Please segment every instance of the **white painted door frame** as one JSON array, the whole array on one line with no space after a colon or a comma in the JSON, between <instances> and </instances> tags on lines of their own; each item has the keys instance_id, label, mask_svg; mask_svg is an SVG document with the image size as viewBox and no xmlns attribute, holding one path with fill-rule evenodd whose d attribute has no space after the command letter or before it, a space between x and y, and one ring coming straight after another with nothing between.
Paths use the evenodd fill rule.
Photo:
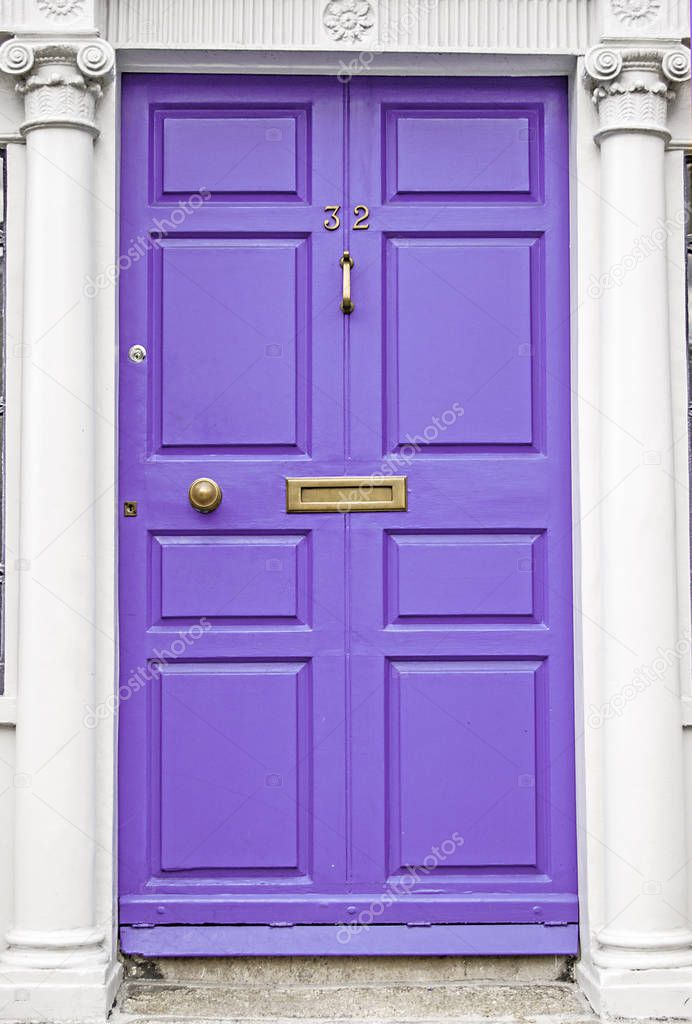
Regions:
<instances>
[{"instance_id":1,"label":"white painted door frame","mask_svg":"<svg viewBox=\"0 0 692 1024\"><path fill-rule=\"evenodd\" d=\"M172 8L162 0L133 5L125 0L7 0L9 38L0 51L0 136L8 151L8 465L7 681L0 703L0 758L13 763L9 786L15 809L0 803L0 826L13 834L13 865L0 880L0 1019L103 1019L117 986L114 843L117 662L115 507L117 279L128 267L117 258L118 81L112 72L115 57L120 70L251 73L508 75L565 74L570 81L572 237L573 467L577 737L582 954L577 977L596 1008L609 1015L692 1017L692 938L688 852L692 813L685 784L683 726L689 703L690 642L682 163L689 132L689 54L679 43L690 34L684 4L661 0L369 0L354 23L341 0L293 0L288 19L285 0L201 0Z\"/></svg>"}]
</instances>

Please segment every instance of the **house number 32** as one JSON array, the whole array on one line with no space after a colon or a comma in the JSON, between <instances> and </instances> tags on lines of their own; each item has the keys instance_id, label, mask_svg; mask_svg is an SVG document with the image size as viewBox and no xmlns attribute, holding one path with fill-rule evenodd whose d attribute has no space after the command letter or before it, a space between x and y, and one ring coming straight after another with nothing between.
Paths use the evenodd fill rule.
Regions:
<instances>
[{"instance_id":1,"label":"house number 32","mask_svg":"<svg viewBox=\"0 0 692 1024\"><path fill-rule=\"evenodd\" d=\"M355 218L353 225L353 230L365 230L369 228L368 222L370 214L369 208L364 205L360 204L355 206L353 211ZM331 231L337 230L341 224L339 213L342 208L338 205L331 205L324 207L324 212L329 214L329 217L323 221L323 225L326 230Z\"/></svg>"}]
</instances>

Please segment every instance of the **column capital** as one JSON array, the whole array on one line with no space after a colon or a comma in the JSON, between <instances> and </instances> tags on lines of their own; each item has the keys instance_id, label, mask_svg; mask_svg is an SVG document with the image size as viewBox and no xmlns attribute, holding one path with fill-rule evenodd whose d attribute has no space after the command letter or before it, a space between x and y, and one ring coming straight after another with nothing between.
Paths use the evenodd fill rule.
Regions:
<instances>
[{"instance_id":1,"label":"column capital","mask_svg":"<svg viewBox=\"0 0 692 1024\"><path fill-rule=\"evenodd\" d=\"M648 132L670 139L667 127L667 110L669 101L675 97L677 86L690 77L690 51L682 45L666 46L624 46L601 44L590 49L586 54L584 80L599 114L600 126L594 137L598 143L605 136L614 132Z\"/></svg>"},{"instance_id":2,"label":"column capital","mask_svg":"<svg viewBox=\"0 0 692 1024\"><path fill-rule=\"evenodd\" d=\"M115 60L114 50L109 43L96 37L87 36L63 40L28 37L11 39L0 45L0 71L18 78L16 89L24 97L26 118L21 129L24 134L32 129L57 126L78 128L97 134L95 115L97 102L101 95L103 86L112 76Z\"/></svg>"}]
</instances>

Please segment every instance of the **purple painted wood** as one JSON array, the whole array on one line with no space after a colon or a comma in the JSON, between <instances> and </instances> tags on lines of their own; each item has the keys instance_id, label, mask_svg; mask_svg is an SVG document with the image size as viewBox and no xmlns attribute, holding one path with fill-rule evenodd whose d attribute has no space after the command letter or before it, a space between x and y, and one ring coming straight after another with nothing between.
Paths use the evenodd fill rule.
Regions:
<instances>
[{"instance_id":1,"label":"purple painted wood","mask_svg":"<svg viewBox=\"0 0 692 1024\"><path fill-rule=\"evenodd\" d=\"M297 901L341 889L346 870L344 801L333 796L345 792L344 647L345 563L342 516L290 518L285 514L284 475L343 473L343 417L334 414L343 394L343 353L334 239L322 229L323 208L343 192L342 89L333 80L274 79L126 76L123 99L123 248L140 233L152 239L146 254L121 278L121 500L138 500L138 517L121 520L122 701L120 710L121 850L120 886L124 904L139 899L138 920L188 921L202 894L225 893L228 920L243 920L248 893L292 893ZM199 476L213 476L223 488L223 504L210 516L201 515L188 504L187 487ZM126 353L134 341L147 344L147 361L133 364ZM159 912L164 893L176 909ZM180 135L197 148L181 153Z\"/></svg>"},{"instance_id":2,"label":"purple painted wood","mask_svg":"<svg viewBox=\"0 0 692 1024\"><path fill-rule=\"evenodd\" d=\"M188 194L199 189L201 180L213 183L215 195L281 194L297 196L299 180L305 182L306 160L306 110L296 109L288 116L273 116L267 110L251 117L252 110L242 106L235 110L226 107L220 116L199 117L194 110L163 114L162 192ZM228 153L239 155L229 162ZM217 173L220 166L224 173Z\"/></svg>"},{"instance_id":3,"label":"purple painted wood","mask_svg":"<svg viewBox=\"0 0 692 1024\"><path fill-rule=\"evenodd\" d=\"M384 539L387 558L385 603L386 607L385 624L404 624L416 622L435 624L454 622L460 624L473 620L495 622L506 617L527 617L538 622L536 582L543 565L535 566L535 550L542 538L532 533L501 534L468 532L400 533L389 531ZM422 578L426 578L426 588L419 586Z\"/></svg>"},{"instance_id":4,"label":"purple painted wood","mask_svg":"<svg viewBox=\"0 0 692 1024\"><path fill-rule=\"evenodd\" d=\"M475 82L362 78L350 86L351 137L369 140L352 163L349 203L369 203L371 228L353 236L355 302L381 311L378 335L367 315L349 317L350 399L347 471L354 476L373 469L409 475L409 511L386 516L350 516L346 523L353 580L368 579L368 587L350 589L351 649L349 663L352 743L349 762L349 827L353 840L352 877L365 887L394 874L402 859L418 860L458 830L464 841L460 850L434 869L427 887L451 902L469 892L487 899L487 921L500 892L508 894L503 921L517 921L518 904L545 921L550 897L573 901L576 889L573 772L569 419L567 152L564 86L557 80ZM465 117L467 107L516 121L515 147L524 142L530 176L528 192L491 195L504 154L498 145L485 191L465 192L473 173L481 189L484 168L462 149L459 191L439 195L431 189L393 195L401 153L390 139L396 125L444 110L446 118ZM433 144L405 151L409 177L417 167L424 183L436 156ZM446 545L459 576L443 590L438 550L424 557L430 544ZM473 544L487 551L472 567L465 552ZM509 536L516 549L503 566L501 551ZM576 921L575 902L561 920Z\"/></svg>"},{"instance_id":5,"label":"purple painted wood","mask_svg":"<svg viewBox=\"0 0 692 1024\"><path fill-rule=\"evenodd\" d=\"M123 249L140 233L149 237L146 253L121 278L121 500L138 500L139 514L121 524L121 918L126 949L155 953L237 951L281 952L280 923L309 952L464 952L574 952L576 889L572 709L566 92L561 80L369 79L342 86L330 78L124 76ZM289 516L284 510L285 476L369 475L407 474L410 504L407 512ZM187 504L187 487L198 476L213 476L224 488L223 503L204 517ZM375 903L378 937L340 945L328 925L364 920ZM339 255L352 252L354 315L341 314ZM145 364L129 362L127 348L139 340L149 347ZM328 205L341 206L338 231L322 227ZM369 206L368 230L353 230L356 205ZM446 941L434 924L455 925Z\"/></svg>"},{"instance_id":6,"label":"purple painted wood","mask_svg":"<svg viewBox=\"0 0 692 1024\"><path fill-rule=\"evenodd\" d=\"M173 956L321 956L366 955L370 956L443 955L473 956L482 955L507 956L525 954L528 949L534 954L569 955L577 951L578 925L568 924L551 926L531 924L497 925L477 924L473 925L445 925L415 928L404 925L382 925L362 930L345 940L345 930L342 926L302 925L287 927L225 925L149 927L123 926L120 931L121 947L124 953L150 957Z\"/></svg>"}]
</instances>

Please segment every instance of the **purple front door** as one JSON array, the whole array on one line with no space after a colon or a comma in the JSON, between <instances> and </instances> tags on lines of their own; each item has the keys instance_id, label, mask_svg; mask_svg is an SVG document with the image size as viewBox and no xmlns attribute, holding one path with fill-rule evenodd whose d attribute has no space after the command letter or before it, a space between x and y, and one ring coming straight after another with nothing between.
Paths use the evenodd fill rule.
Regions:
<instances>
[{"instance_id":1,"label":"purple front door","mask_svg":"<svg viewBox=\"0 0 692 1024\"><path fill-rule=\"evenodd\" d=\"M566 89L561 80L359 79L345 86L330 78L140 75L123 78L122 248L130 256L121 278L120 512L121 516L120 887L123 948L142 952L574 952L577 938L572 706ZM382 495L391 476L406 476L407 510L287 512L286 479L372 476ZM187 490L200 477L219 484L222 502L208 515L192 507ZM344 251L351 253L351 315L342 312ZM303 487L305 499L321 500L320 479Z\"/></svg>"}]
</instances>

